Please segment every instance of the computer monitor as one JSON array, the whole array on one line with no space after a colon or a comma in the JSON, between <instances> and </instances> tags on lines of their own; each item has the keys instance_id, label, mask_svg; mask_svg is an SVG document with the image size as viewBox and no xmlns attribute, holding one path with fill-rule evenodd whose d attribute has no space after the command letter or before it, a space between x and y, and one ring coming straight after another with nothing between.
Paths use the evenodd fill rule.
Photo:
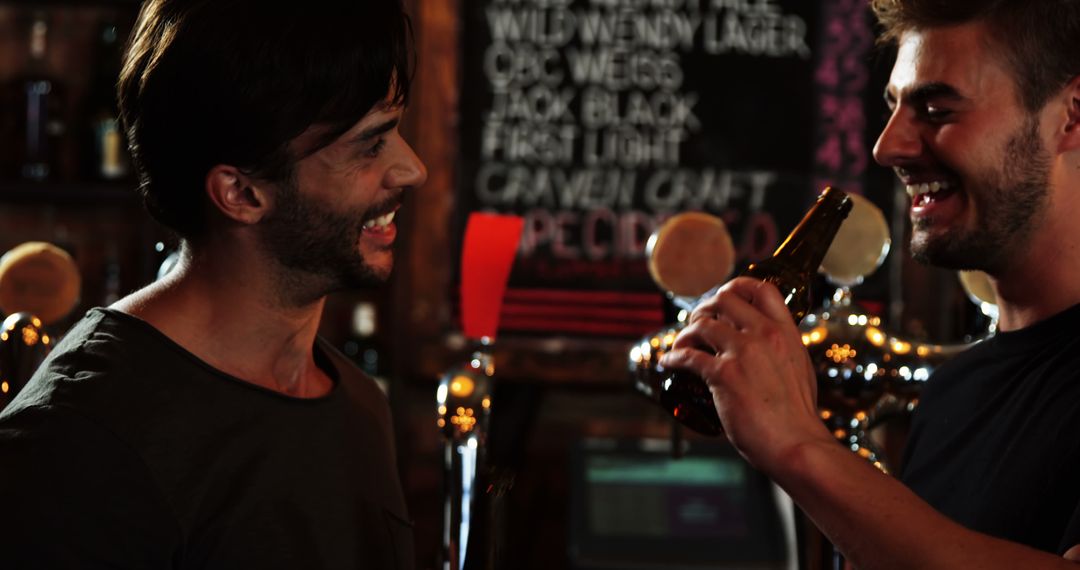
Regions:
<instances>
[{"instance_id":1,"label":"computer monitor","mask_svg":"<svg viewBox=\"0 0 1080 570\"><path fill-rule=\"evenodd\" d=\"M585 439L574 448L571 462L570 559L574 568L582 570L706 569L782 569L788 567L789 541L773 485L725 443L690 443L682 458L673 458L668 440Z\"/></svg>"}]
</instances>

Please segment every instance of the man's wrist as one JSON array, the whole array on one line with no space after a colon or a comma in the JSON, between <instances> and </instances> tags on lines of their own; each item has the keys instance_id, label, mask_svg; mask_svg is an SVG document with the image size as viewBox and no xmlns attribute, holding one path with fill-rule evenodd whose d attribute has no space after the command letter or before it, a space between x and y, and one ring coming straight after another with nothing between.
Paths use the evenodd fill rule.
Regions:
<instances>
[{"instance_id":1,"label":"man's wrist","mask_svg":"<svg viewBox=\"0 0 1080 570\"><path fill-rule=\"evenodd\" d=\"M812 435L798 441L790 446L766 465L759 466L761 470L783 487L796 489L807 486L813 486L813 480L828 472L828 467L839 461L860 460L841 446L833 436L822 427L819 434L816 429Z\"/></svg>"}]
</instances>

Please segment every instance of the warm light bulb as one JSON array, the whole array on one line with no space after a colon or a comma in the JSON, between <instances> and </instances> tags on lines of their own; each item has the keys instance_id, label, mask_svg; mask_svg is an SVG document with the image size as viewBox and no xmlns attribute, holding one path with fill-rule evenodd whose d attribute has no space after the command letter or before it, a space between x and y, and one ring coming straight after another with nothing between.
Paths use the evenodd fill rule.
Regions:
<instances>
[{"instance_id":1,"label":"warm light bulb","mask_svg":"<svg viewBox=\"0 0 1080 570\"><path fill-rule=\"evenodd\" d=\"M475 391L475 384L471 377L460 375L454 377L451 381L449 387L450 392L454 397L464 398L469 396Z\"/></svg>"},{"instance_id":2,"label":"warm light bulb","mask_svg":"<svg viewBox=\"0 0 1080 570\"><path fill-rule=\"evenodd\" d=\"M24 345L29 346L33 346L37 344L40 339L40 336L36 328L30 327L24 327L21 332Z\"/></svg>"}]
</instances>

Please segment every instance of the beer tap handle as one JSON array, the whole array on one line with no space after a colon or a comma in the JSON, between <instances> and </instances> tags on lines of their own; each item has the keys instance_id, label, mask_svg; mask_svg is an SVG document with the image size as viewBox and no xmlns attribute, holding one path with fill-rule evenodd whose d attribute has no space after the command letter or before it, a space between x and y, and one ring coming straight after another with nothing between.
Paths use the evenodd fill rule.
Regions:
<instances>
[{"instance_id":1,"label":"beer tap handle","mask_svg":"<svg viewBox=\"0 0 1080 570\"><path fill-rule=\"evenodd\" d=\"M506 491L504 481L493 473L488 462L488 434L495 366L492 350L503 300L524 222L520 217L473 212L466 226L461 259L461 309L463 334L478 346L465 364L452 368L442 376L437 393L438 426L445 440L444 459L444 508L442 570L469 570L496 566L497 551L492 526L501 495Z\"/></svg>"}]
</instances>

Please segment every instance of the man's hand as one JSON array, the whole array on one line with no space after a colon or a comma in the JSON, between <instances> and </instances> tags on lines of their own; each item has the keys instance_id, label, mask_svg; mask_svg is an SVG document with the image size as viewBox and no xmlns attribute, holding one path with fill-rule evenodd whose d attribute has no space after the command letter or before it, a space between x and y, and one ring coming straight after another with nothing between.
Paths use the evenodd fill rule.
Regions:
<instances>
[{"instance_id":1,"label":"man's hand","mask_svg":"<svg viewBox=\"0 0 1080 570\"><path fill-rule=\"evenodd\" d=\"M716 296L696 307L689 323L660 363L665 367L692 371L707 381L728 438L750 462L778 483L856 567L873 569L958 568L1014 569L1019 568L1079 568L1080 544L1061 556L967 530L936 511L901 484L840 445L820 420L816 406L816 378L800 334L775 287L750 278L736 278L722 287Z\"/></svg>"},{"instance_id":2,"label":"man's hand","mask_svg":"<svg viewBox=\"0 0 1080 570\"><path fill-rule=\"evenodd\" d=\"M691 315L690 323L677 338L672 349L660 362L665 368L689 370L703 378L708 384L728 438L749 461L767 473L785 459L785 455L804 442L831 438L818 417L816 403L816 380L808 354L801 341L801 336L776 287L753 278L739 277L725 284L715 296L699 305Z\"/></svg>"}]
</instances>

